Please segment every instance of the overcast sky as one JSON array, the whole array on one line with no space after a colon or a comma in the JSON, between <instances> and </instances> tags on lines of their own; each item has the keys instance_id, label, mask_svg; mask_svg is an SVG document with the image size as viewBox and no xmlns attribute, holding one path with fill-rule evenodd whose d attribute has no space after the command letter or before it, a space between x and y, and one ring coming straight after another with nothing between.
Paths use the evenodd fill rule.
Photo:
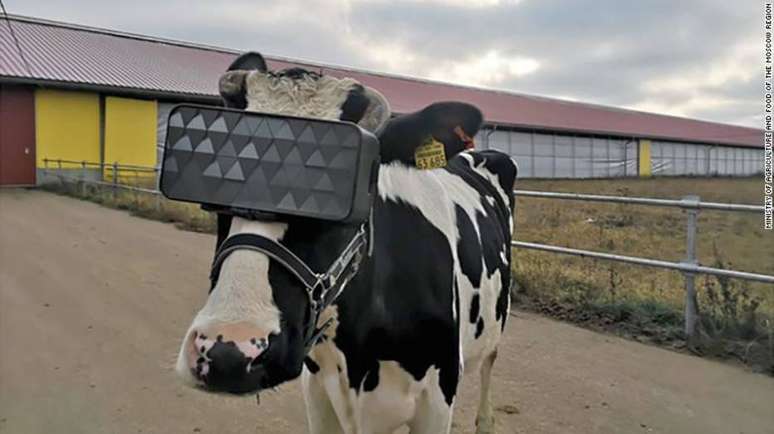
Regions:
<instances>
[{"instance_id":1,"label":"overcast sky","mask_svg":"<svg viewBox=\"0 0 774 434\"><path fill-rule=\"evenodd\" d=\"M304 0L258 1L132 0L119 2L100 0L4 0L8 12L145 34L354 67L472 85L759 127L762 121L762 2L754 0L443 0L404 1L396 0Z\"/></svg>"}]
</instances>

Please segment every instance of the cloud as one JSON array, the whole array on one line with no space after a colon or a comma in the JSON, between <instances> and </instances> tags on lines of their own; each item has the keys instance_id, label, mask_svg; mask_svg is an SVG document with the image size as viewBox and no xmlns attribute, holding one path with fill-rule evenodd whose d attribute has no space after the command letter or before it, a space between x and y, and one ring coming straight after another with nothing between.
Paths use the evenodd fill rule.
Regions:
<instances>
[{"instance_id":1,"label":"cloud","mask_svg":"<svg viewBox=\"0 0 774 434\"><path fill-rule=\"evenodd\" d=\"M438 80L463 84L476 85L496 86L508 78L519 77L534 73L539 69L540 63L534 59L522 57L505 57L495 50L491 50L484 54L465 59L461 62L452 60L444 62L436 69L429 71L429 77Z\"/></svg>"},{"instance_id":2,"label":"cloud","mask_svg":"<svg viewBox=\"0 0 774 434\"><path fill-rule=\"evenodd\" d=\"M760 9L755 2L730 2L723 0L656 0L622 3L617 0L391 0L286 0L282 2L237 0L218 3L186 0L115 2L96 0L72 0L64 3L41 0L5 0L10 12L234 48L259 50L271 54L465 84L575 100L755 126L760 126Z\"/></svg>"}]
</instances>

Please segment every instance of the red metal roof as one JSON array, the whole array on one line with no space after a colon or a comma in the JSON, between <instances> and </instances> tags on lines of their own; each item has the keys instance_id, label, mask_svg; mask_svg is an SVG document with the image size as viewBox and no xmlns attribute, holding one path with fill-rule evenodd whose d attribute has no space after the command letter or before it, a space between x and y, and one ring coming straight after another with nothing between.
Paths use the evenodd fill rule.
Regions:
<instances>
[{"instance_id":1,"label":"red metal roof","mask_svg":"<svg viewBox=\"0 0 774 434\"><path fill-rule=\"evenodd\" d=\"M80 84L150 92L184 96L217 97L217 80L238 51L48 21L34 18L8 16L29 69L19 54L5 20L0 21L0 79L6 80ZM533 96L462 86L278 58L268 57L270 68L302 66L336 76L348 76L379 90L388 98L395 112L402 113L413 111L439 100L458 100L475 104L484 112L487 122L502 125L540 129L665 139L757 147L762 147L763 131L758 129Z\"/></svg>"}]
</instances>

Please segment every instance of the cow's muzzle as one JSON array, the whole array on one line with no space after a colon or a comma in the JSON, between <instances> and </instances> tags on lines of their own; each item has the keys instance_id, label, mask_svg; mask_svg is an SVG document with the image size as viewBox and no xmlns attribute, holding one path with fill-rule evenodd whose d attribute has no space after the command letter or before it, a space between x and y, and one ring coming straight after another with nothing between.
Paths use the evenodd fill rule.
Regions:
<instances>
[{"instance_id":1,"label":"cow's muzzle","mask_svg":"<svg viewBox=\"0 0 774 434\"><path fill-rule=\"evenodd\" d=\"M198 384L209 391L242 394L254 392L260 389L265 373L260 363L260 357L268 347L268 339L254 328L244 324L232 324L197 330L193 330L187 338L185 360L186 366L190 373L196 380Z\"/></svg>"}]
</instances>

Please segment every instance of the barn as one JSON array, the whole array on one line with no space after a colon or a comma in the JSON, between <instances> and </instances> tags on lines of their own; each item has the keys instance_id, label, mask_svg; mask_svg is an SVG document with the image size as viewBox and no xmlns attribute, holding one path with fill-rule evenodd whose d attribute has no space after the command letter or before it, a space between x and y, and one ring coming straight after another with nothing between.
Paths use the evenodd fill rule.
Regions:
<instances>
[{"instance_id":1,"label":"barn","mask_svg":"<svg viewBox=\"0 0 774 434\"><path fill-rule=\"evenodd\" d=\"M10 15L0 24L0 185L32 185L45 181L42 170L49 159L156 167L164 137L166 115L174 104L185 102L220 104L216 80L239 52L221 48L28 17ZM613 177L707 175L736 176L751 175L762 171L763 130L487 89L475 88L269 56L270 69L298 66L335 76L349 76L381 91L388 98L395 113L407 113L439 100L462 100L478 105L484 113L488 125L477 135L477 147L503 150L518 159L522 177L551 178L609 178ZM102 177L102 171L94 170L91 176Z\"/></svg>"}]
</instances>

